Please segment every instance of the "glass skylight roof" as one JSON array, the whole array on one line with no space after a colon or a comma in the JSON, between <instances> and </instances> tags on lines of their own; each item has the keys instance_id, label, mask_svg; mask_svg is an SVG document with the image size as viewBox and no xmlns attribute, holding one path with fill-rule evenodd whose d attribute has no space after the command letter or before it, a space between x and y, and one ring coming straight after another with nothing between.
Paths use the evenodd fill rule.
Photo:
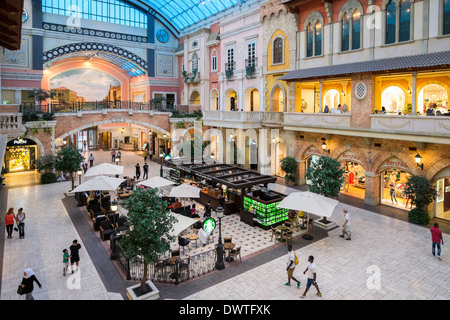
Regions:
<instances>
[{"instance_id":1,"label":"glass skylight roof","mask_svg":"<svg viewBox=\"0 0 450 320\"><path fill-rule=\"evenodd\" d=\"M202 20L206 19L234 6L243 4L244 0L141 0L140 2L144 3L151 7L160 14L177 29L181 30Z\"/></svg>"}]
</instances>

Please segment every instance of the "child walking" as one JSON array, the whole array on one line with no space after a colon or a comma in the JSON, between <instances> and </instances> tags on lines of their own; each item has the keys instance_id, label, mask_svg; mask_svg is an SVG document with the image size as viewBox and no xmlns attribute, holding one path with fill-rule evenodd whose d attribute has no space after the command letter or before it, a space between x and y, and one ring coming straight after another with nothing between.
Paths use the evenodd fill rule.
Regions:
<instances>
[{"instance_id":1,"label":"child walking","mask_svg":"<svg viewBox=\"0 0 450 320\"><path fill-rule=\"evenodd\" d=\"M63 252L63 276L66 276L66 270L68 270L69 266L69 260L70 256L67 249L64 249Z\"/></svg>"}]
</instances>

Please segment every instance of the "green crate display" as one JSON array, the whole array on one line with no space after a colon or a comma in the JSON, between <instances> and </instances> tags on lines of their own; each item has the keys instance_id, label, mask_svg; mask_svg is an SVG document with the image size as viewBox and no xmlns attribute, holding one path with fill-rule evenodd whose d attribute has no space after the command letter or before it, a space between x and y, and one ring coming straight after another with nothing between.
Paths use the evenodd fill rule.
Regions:
<instances>
[{"instance_id":1,"label":"green crate display","mask_svg":"<svg viewBox=\"0 0 450 320\"><path fill-rule=\"evenodd\" d=\"M284 221L288 220L288 214L289 210L287 209L277 207L280 201L275 203L269 204L264 204L250 198L244 197L243 205L243 209L250 212L254 213L256 219L261 225L268 226Z\"/></svg>"}]
</instances>

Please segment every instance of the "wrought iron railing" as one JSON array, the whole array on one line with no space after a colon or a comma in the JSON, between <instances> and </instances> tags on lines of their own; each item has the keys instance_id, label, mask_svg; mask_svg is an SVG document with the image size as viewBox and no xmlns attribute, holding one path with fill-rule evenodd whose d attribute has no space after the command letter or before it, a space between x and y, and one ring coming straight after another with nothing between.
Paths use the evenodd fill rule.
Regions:
<instances>
[{"instance_id":1,"label":"wrought iron railing","mask_svg":"<svg viewBox=\"0 0 450 320\"><path fill-rule=\"evenodd\" d=\"M128 101L122 101L119 100L115 101L92 101L82 102L60 103L41 104L29 103L23 103L20 105L19 112L33 111L40 112L49 112L60 113L84 111L91 111L108 109L112 110L117 109L149 111L171 112L177 110L176 105L167 103L136 102Z\"/></svg>"},{"instance_id":2,"label":"wrought iron railing","mask_svg":"<svg viewBox=\"0 0 450 320\"><path fill-rule=\"evenodd\" d=\"M186 257L176 262L170 262L169 259L163 259L156 262L150 263L147 266L148 279L154 282L162 282L178 284L180 282L197 277L212 271L215 270L216 256L216 249L213 249L191 256ZM142 258L138 257L133 259L128 259L118 244L117 249L117 258L116 260L120 268L125 275L127 280L142 280L144 272L144 264Z\"/></svg>"}]
</instances>

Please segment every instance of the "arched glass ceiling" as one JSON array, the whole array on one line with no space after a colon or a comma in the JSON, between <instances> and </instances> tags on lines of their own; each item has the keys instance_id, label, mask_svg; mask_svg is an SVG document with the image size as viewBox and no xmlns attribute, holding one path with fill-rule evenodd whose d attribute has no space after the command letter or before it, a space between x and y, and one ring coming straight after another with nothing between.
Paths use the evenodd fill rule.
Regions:
<instances>
[{"instance_id":1,"label":"arched glass ceiling","mask_svg":"<svg viewBox=\"0 0 450 320\"><path fill-rule=\"evenodd\" d=\"M159 13L177 29L181 30L202 20L206 19L219 13L236 5L241 5L245 0L141 0L140 2L144 3L151 7Z\"/></svg>"}]
</instances>

